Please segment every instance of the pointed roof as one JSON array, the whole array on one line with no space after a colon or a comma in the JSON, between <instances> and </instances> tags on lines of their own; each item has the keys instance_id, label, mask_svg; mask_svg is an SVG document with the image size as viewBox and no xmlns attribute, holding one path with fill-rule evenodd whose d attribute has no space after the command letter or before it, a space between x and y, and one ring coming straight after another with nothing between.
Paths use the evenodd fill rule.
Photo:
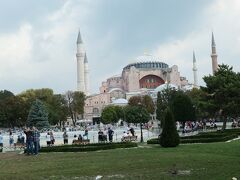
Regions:
<instances>
[{"instance_id":1,"label":"pointed roof","mask_svg":"<svg viewBox=\"0 0 240 180\"><path fill-rule=\"evenodd\" d=\"M212 31L212 47L215 47L216 46L214 38L214 35Z\"/></svg>"},{"instance_id":2,"label":"pointed roof","mask_svg":"<svg viewBox=\"0 0 240 180\"><path fill-rule=\"evenodd\" d=\"M88 61L86 53L85 52L84 63L88 63Z\"/></svg>"},{"instance_id":3,"label":"pointed roof","mask_svg":"<svg viewBox=\"0 0 240 180\"><path fill-rule=\"evenodd\" d=\"M196 62L195 53L193 50L193 63L195 63Z\"/></svg>"},{"instance_id":4,"label":"pointed roof","mask_svg":"<svg viewBox=\"0 0 240 180\"><path fill-rule=\"evenodd\" d=\"M80 30L79 28L79 31L77 39L77 44L79 44L83 43L82 40Z\"/></svg>"}]
</instances>

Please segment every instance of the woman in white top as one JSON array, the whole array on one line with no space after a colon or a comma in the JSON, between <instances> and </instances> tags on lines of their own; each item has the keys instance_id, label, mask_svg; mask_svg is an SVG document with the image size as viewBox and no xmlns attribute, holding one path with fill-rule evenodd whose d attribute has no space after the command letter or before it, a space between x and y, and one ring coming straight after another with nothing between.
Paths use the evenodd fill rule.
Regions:
<instances>
[{"instance_id":1,"label":"woman in white top","mask_svg":"<svg viewBox=\"0 0 240 180\"><path fill-rule=\"evenodd\" d=\"M49 131L46 136L47 147L48 146L52 145L51 144L51 137Z\"/></svg>"}]
</instances>

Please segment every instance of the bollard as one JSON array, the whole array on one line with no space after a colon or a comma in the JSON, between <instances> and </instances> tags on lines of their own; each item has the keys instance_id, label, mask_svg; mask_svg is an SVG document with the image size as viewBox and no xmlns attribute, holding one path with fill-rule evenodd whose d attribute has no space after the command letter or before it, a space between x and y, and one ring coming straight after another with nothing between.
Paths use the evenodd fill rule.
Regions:
<instances>
[{"instance_id":1,"label":"bollard","mask_svg":"<svg viewBox=\"0 0 240 180\"><path fill-rule=\"evenodd\" d=\"M115 140L117 143L117 132L116 135L116 140Z\"/></svg>"}]
</instances>

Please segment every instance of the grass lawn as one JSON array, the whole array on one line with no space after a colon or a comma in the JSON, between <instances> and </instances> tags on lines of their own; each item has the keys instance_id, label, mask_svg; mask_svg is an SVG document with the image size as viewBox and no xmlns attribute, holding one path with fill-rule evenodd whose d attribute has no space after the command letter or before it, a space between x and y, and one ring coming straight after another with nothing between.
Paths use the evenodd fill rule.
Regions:
<instances>
[{"instance_id":1,"label":"grass lawn","mask_svg":"<svg viewBox=\"0 0 240 180\"><path fill-rule=\"evenodd\" d=\"M227 143L195 144L181 145L176 148L162 148L157 145L144 145L137 148L108 150L97 152L62 153L42 153L37 156L28 156L15 153L0 153L0 179L85 179L95 179L97 175L103 176L102 179L142 179L146 180L155 179L202 179L206 180L211 179L221 180L219 179L229 180L233 177L240 179L240 140ZM173 175L171 172L175 168L179 171L178 175Z\"/></svg>"}]
</instances>

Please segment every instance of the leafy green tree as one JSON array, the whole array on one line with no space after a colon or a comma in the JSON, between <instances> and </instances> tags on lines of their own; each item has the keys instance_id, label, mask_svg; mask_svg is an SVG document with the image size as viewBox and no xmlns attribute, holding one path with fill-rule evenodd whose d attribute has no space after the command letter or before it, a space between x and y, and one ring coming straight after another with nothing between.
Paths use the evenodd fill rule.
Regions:
<instances>
[{"instance_id":1,"label":"leafy green tree","mask_svg":"<svg viewBox=\"0 0 240 180\"><path fill-rule=\"evenodd\" d=\"M129 105L125 107L125 111L126 121L129 123L136 123L140 124L141 134L141 142L143 142L143 140L142 127L143 123L147 123L150 119L150 115L148 111L147 111L145 107L141 106L142 105L134 106Z\"/></svg>"},{"instance_id":2,"label":"leafy green tree","mask_svg":"<svg viewBox=\"0 0 240 180\"><path fill-rule=\"evenodd\" d=\"M29 127L34 126L40 129L49 127L48 117L48 113L45 106L44 106L43 102L37 99L34 103L33 103L28 116L27 122L27 126Z\"/></svg>"},{"instance_id":3,"label":"leafy green tree","mask_svg":"<svg viewBox=\"0 0 240 180\"><path fill-rule=\"evenodd\" d=\"M163 127L164 121L164 113L168 107L169 109L170 107L170 105L174 95L176 92L176 90L174 89L168 88L163 90L159 92L158 91L157 98L157 102L156 117L161 123L161 127Z\"/></svg>"},{"instance_id":4,"label":"leafy green tree","mask_svg":"<svg viewBox=\"0 0 240 180\"><path fill-rule=\"evenodd\" d=\"M215 105L216 109L216 114L220 115L223 119L223 127L221 128L225 129L226 127L227 118L230 117L235 117L239 116L240 110L240 74L239 72L237 73L233 71L233 67L227 66L229 65L221 64L223 65L219 65L219 67L218 71L213 74L215 75L210 75L203 78L206 84L206 87L202 87L203 91L204 91L209 94L208 95L208 101L212 102Z\"/></svg>"},{"instance_id":5,"label":"leafy green tree","mask_svg":"<svg viewBox=\"0 0 240 180\"><path fill-rule=\"evenodd\" d=\"M7 127L23 126L25 123L26 119L23 112L24 102L19 97L15 96L12 92L5 90L4 91L0 91L0 126Z\"/></svg>"},{"instance_id":6,"label":"leafy green tree","mask_svg":"<svg viewBox=\"0 0 240 180\"><path fill-rule=\"evenodd\" d=\"M189 96L180 91L178 91L174 94L170 107L173 113L175 121L178 121L183 122L183 126L184 126L186 121L191 121L196 119L195 112L195 110L192 102Z\"/></svg>"},{"instance_id":7,"label":"leafy green tree","mask_svg":"<svg viewBox=\"0 0 240 180\"><path fill-rule=\"evenodd\" d=\"M82 92L77 91L73 92L72 91L68 91L65 96L68 108L68 111L75 127L76 123L76 122L79 116L81 116L82 119L83 117L84 112L85 98L85 94Z\"/></svg>"},{"instance_id":8,"label":"leafy green tree","mask_svg":"<svg viewBox=\"0 0 240 180\"><path fill-rule=\"evenodd\" d=\"M118 116L116 112L116 108L112 105L108 105L110 106L106 106L103 110L101 116L101 122L104 124L116 123L119 119L118 120Z\"/></svg>"},{"instance_id":9,"label":"leafy green tree","mask_svg":"<svg viewBox=\"0 0 240 180\"><path fill-rule=\"evenodd\" d=\"M216 107L213 102L208 99L208 94L201 89L194 88L190 91L187 91L186 93L191 99L195 108L196 118L199 120L204 119L202 118L212 117L214 116L216 111Z\"/></svg>"},{"instance_id":10,"label":"leafy green tree","mask_svg":"<svg viewBox=\"0 0 240 180\"><path fill-rule=\"evenodd\" d=\"M176 124L174 120L173 115L170 109L168 107L165 112L165 118L164 116L165 122L164 120L163 129L160 138L160 145L163 147L174 147L178 146L180 141L178 132L177 132L176 128Z\"/></svg>"},{"instance_id":11,"label":"leafy green tree","mask_svg":"<svg viewBox=\"0 0 240 180\"><path fill-rule=\"evenodd\" d=\"M1 90L0 93L0 126L5 127L9 127L10 125L10 123L8 121L8 116L7 111L8 113L8 106L7 108L6 103L10 98L14 97L14 94L11 92L7 90Z\"/></svg>"},{"instance_id":12,"label":"leafy green tree","mask_svg":"<svg viewBox=\"0 0 240 180\"><path fill-rule=\"evenodd\" d=\"M151 114L153 114L155 111L155 107L154 103L152 99L149 95L145 95L143 96L133 96L129 99L128 104L131 106L137 106L141 105L142 106Z\"/></svg>"},{"instance_id":13,"label":"leafy green tree","mask_svg":"<svg viewBox=\"0 0 240 180\"><path fill-rule=\"evenodd\" d=\"M117 115L117 120L121 120L119 119L124 120L125 120L124 109L124 107L115 105L114 108Z\"/></svg>"}]
</instances>

